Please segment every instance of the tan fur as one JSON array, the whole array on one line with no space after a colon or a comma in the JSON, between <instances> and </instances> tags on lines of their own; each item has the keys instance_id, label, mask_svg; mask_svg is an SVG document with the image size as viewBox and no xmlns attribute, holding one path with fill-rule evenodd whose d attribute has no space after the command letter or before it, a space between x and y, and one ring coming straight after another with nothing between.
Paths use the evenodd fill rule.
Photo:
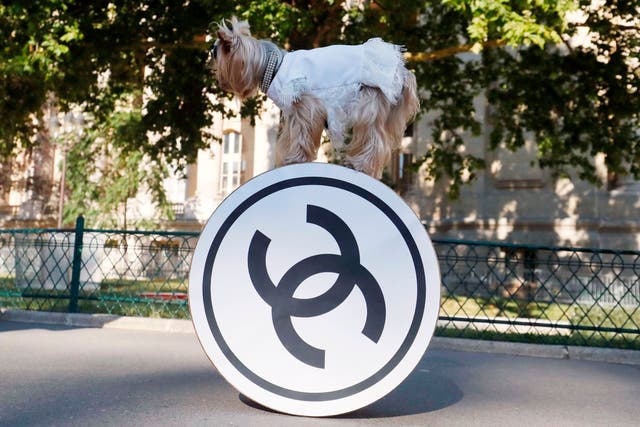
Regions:
<instances>
[{"instance_id":1,"label":"tan fur","mask_svg":"<svg viewBox=\"0 0 640 427\"><path fill-rule=\"evenodd\" d=\"M392 142L386 131L386 119L390 112L391 106L380 90L370 87L363 87L360 93L359 98L353 110L353 118L352 137L347 147L346 163L355 169L377 178L381 176L384 165L390 156Z\"/></svg>"},{"instance_id":2,"label":"tan fur","mask_svg":"<svg viewBox=\"0 0 640 427\"><path fill-rule=\"evenodd\" d=\"M246 21L239 21L234 16L231 20L232 30L223 22L217 32L218 38L221 42L215 67L216 71L216 77L221 88L238 96L243 100L256 94L259 83L259 68L262 61L262 51L259 46L259 42L250 36L249 25Z\"/></svg>"},{"instance_id":3,"label":"tan fur","mask_svg":"<svg viewBox=\"0 0 640 427\"><path fill-rule=\"evenodd\" d=\"M407 123L414 119L419 107L416 80L412 73L406 70L401 98L395 106L389 102L379 89L363 86L357 99L352 107L351 127L351 140L346 148L345 165L379 179L394 149L399 148ZM219 45L215 69L217 79L221 88L245 99L256 94L260 81L260 65L262 61L262 50L258 41L250 36L249 24L234 17L230 21L232 29L223 23L219 26L218 35ZM295 163L310 162L316 159L326 120L326 113L320 101L310 94L303 94L300 100L295 103L288 114L283 114L282 125L276 149L276 162L277 166Z\"/></svg>"},{"instance_id":4,"label":"tan fur","mask_svg":"<svg viewBox=\"0 0 640 427\"><path fill-rule=\"evenodd\" d=\"M294 104L290 115L284 115L276 150L276 165L279 166L290 164L308 162L314 161L317 157L317 153L319 149L323 129L326 118L326 113L320 101L310 94L304 94L299 101Z\"/></svg>"},{"instance_id":5,"label":"tan fur","mask_svg":"<svg viewBox=\"0 0 640 427\"><path fill-rule=\"evenodd\" d=\"M397 105L393 105L387 118L385 127L387 132L390 136L392 143L392 149L399 149L407 124L413 121L419 110L419 100L417 96L417 84L416 79L413 73L407 71L405 74L402 96Z\"/></svg>"},{"instance_id":6,"label":"tan fur","mask_svg":"<svg viewBox=\"0 0 640 427\"><path fill-rule=\"evenodd\" d=\"M405 79L401 100L395 105L390 104L381 91L375 88L363 87L353 113L352 139L347 149L346 162L355 169L377 178L381 177L385 165L388 161L393 151L399 148L408 122L414 119L419 109L419 102L416 95L417 87L415 77L412 73L406 72Z\"/></svg>"}]
</instances>

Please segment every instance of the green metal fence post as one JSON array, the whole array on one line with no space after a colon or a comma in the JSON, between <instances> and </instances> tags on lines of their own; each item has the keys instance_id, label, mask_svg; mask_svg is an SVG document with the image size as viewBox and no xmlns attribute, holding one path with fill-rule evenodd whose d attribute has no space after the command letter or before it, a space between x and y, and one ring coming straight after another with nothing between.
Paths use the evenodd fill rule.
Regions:
<instances>
[{"instance_id":1,"label":"green metal fence post","mask_svg":"<svg viewBox=\"0 0 640 427\"><path fill-rule=\"evenodd\" d=\"M78 300L80 284L80 275L82 263L83 233L84 234L84 216L79 216L76 221L75 232L75 237L73 251L72 270L70 292L71 290L68 312L73 313L77 312L78 306Z\"/></svg>"}]
</instances>

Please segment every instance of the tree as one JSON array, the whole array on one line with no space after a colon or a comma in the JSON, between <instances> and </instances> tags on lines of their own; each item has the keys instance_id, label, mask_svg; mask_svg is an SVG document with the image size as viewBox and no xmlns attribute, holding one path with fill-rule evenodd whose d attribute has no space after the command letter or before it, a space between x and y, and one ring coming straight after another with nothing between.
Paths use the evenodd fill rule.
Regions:
<instances>
[{"instance_id":1,"label":"tree","mask_svg":"<svg viewBox=\"0 0 640 427\"><path fill-rule=\"evenodd\" d=\"M135 143L141 119L139 112L114 112L107 121L91 127L76 143L71 146L68 155L68 163L74 167L68 168L67 177L72 182L70 198L72 202L66 205L67 217L74 218L82 214L93 227L108 228L127 228L127 200L134 197L144 186L158 206L157 213L161 218L171 217L170 205L166 198L163 187L163 180L169 176L169 166L163 157L152 159ZM100 201L100 203L86 203L86 201ZM137 226L145 226L143 222Z\"/></svg>"},{"instance_id":2,"label":"tree","mask_svg":"<svg viewBox=\"0 0 640 427\"><path fill-rule=\"evenodd\" d=\"M604 37L597 50L573 47L567 53L553 47L563 42L577 29L563 18L574 3L568 0L524 1L456 0L417 2L406 0L349 1L327 0L239 0L233 3L216 0L192 0L188 2L123 0L82 2L73 0L13 0L0 5L0 38L7 41L0 54L0 152L6 156L34 144L33 135L44 125L43 106L52 94L62 110L80 104L89 115L94 144L99 144L98 132L118 136L126 129L126 142L106 138L118 147L118 157L139 159L137 166L128 162L120 169L122 181L135 180L152 188L169 167L177 169L194 160L198 151L216 139L208 131L215 111L229 115L222 101L229 95L217 91L207 64L206 34L213 34L217 22L234 14L250 21L255 36L272 39L290 49L310 48L335 43L358 43L376 35L405 46L423 94L423 110L439 112L433 128L434 142L420 162L432 177L449 180L452 195L484 162L463 152L463 132L479 133L480 125L473 117L473 97L485 91L495 107L493 144L517 148L526 129L536 132L540 145L539 165L562 172L569 165L582 167L582 177L593 178L588 169L595 151L607 153L607 164L614 172L638 174L637 141L632 134L638 128L637 105L637 65L627 59L638 49L637 28L631 32L607 24L607 15L591 12L586 24ZM566 107L569 95L590 84L570 78L576 69L598 81L601 89ZM69 180L73 196L67 212L70 216L82 211L83 193L76 191L89 176L78 174ZM606 73L597 59L613 43L623 39L628 53L611 56ZM616 16L633 16L638 7L632 1L616 1L606 6ZM624 131L606 132L599 126L580 126L593 117L595 104L602 125L623 127ZM87 147L84 152L70 156L70 162L89 161L101 151ZM244 106L242 113L251 117L261 106L260 97ZM99 192L91 192L96 210L109 209ZM479 52L478 60L461 60L458 52ZM551 90L545 98L536 94L539 80ZM550 100L556 102L552 117L545 107ZM556 85L563 97L553 98L551 89ZM151 164L154 173L140 175ZM133 114L117 116L123 109ZM556 128L560 117L563 129Z\"/></svg>"},{"instance_id":3,"label":"tree","mask_svg":"<svg viewBox=\"0 0 640 427\"><path fill-rule=\"evenodd\" d=\"M34 137L46 127L45 104L53 98L62 112L77 104L89 115L87 135L69 156L71 199L65 206L67 220L79 213L102 213L112 217L114 200L104 195L110 194L122 203L140 183L153 190L169 166L178 167L194 160L198 150L209 145L211 140L204 127L212 122L212 112L223 108L204 95L212 88L211 74L206 66L207 54L204 36L211 21L224 8L227 13L230 6L214 0L189 2L185 5L170 1L143 2L127 0L82 2L71 0L17 1L0 4L0 37L7 42L0 52L0 113L3 117L0 127L0 152L5 158L20 150L28 150L40 140ZM116 164L125 159L118 169L105 169L98 175L88 173L87 166L100 161ZM110 193L116 170L119 182L130 189ZM167 207L162 192L154 191L157 203ZM105 141L116 145L111 149L105 150ZM90 183L96 191L87 191ZM150 140L150 132L157 136Z\"/></svg>"},{"instance_id":4,"label":"tree","mask_svg":"<svg viewBox=\"0 0 640 427\"><path fill-rule=\"evenodd\" d=\"M599 184L593 160L596 154L602 153L611 178L621 175L632 175L636 180L640 178L640 59L640 4L636 1L621 1L600 2L596 5L589 1L582 1L582 6L564 35L561 44L519 49L516 54L501 50L486 52L483 58L483 66L489 76L497 70L500 77L487 85L489 102L495 107L494 129L491 135L492 148L502 143L513 150L523 145L525 130L534 133L538 146L538 165L552 169L555 175L573 176ZM581 27L590 31L580 43L572 42L569 37L576 36Z\"/></svg>"}]
</instances>

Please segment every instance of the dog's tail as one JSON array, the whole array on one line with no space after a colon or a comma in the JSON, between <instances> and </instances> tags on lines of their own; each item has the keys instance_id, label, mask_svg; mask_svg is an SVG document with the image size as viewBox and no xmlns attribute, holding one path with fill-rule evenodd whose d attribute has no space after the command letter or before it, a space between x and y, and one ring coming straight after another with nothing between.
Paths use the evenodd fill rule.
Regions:
<instances>
[{"instance_id":1,"label":"dog's tail","mask_svg":"<svg viewBox=\"0 0 640 427\"><path fill-rule=\"evenodd\" d=\"M405 70L404 82L402 94L398 103L392 106L386 121L386 130L391 140L392 149L397 149L399 148L407 126L415 117L419 110L419 99L417 95L417 84L415 76L412 72Z\"/></svg>"}]
</instances>

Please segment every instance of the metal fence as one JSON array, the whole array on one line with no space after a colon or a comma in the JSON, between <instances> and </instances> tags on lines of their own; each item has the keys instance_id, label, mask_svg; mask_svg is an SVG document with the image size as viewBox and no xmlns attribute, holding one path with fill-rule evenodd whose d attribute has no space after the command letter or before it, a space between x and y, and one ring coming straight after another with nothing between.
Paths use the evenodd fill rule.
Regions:
<instances>
[{"instance_id":1,"label":"metal fence","mask_svg":"<svg viewBox=\"0 0 640 427\"><path fill-rule=\"evenodd\" d=\"M437 335L535 342L606 346L640 349L640 251L622 251L534 246L448 240L433 240L442 274L442 299ZM122 231L85 229L81 217L73 230L0 230L0 307L38 310L101 313L141 316L188 318L187 286L189 267L199 233Z\"/></svg>"},{"instance_id":2,"label":"metal fence","mask_svg":"<svg viewBox=\"0 0 640 427\"><path fill-rule=\"evenodd\" d=\"M550 342L565 344L609 346L640 349L640 252L490 243L449 240L434 241L442 276L442 296L439 329L440 335L470 337L498 337L504 339Z\"/></svg>"},{"instance_id":3,"label":"metal fence","mask_svg":"<svg viewBox=\"0 0 640 427\"><path fill-rule=\"evenodd\" d=\"M126 231L84 229L84 221L80 218L74 230L55 229L37 230L0 230L0 306L33 310L102 313L139 316L185 318L189 316L187 302L187 283L192 254L198 238L198 233Z\"/></svg>"}]
</instances>

